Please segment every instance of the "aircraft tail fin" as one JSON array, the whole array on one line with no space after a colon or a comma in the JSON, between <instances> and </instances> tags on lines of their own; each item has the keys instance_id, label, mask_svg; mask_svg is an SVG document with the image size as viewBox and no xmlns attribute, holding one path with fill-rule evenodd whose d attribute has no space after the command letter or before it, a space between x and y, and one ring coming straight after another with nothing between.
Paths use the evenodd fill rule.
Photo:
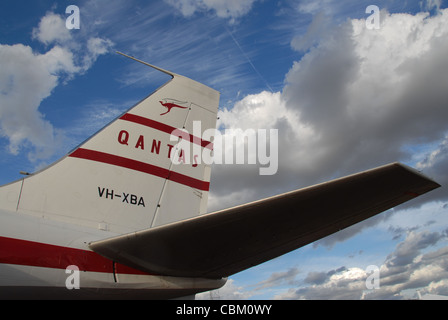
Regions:
<instances>
[{"instance_id":1,"label":"aircraft tail fin","mask_svg":"<svg viewBox=\"0 0 448 320\"><path fill-rule=\"evenodd\" d=\"M201 152L213 150L211 141L202 139L204 130L215 128L219 101L219 92L193 80L154 66L120 53L125 56L170 75L172 79L108 125L62 159L44 170L13 183L0 188L0 203L6 203L7 209L104 229L121 233L144 229L193 217L206 212L210 175L210 166L201 161ZM179 149L180 145L186 149Z\"/></svg>"}]
</instances>

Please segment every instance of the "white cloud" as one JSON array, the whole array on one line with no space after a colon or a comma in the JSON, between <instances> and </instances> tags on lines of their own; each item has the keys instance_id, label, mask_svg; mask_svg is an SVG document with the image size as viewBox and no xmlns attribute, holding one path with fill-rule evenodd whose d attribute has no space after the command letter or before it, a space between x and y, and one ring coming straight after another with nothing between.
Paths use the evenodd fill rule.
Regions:
<instances>
[{"instance_id":1,"label":"white cloud","mask_svg":"<svg viewBox=\"0 0 448 320\"><path fill-rule=\"evenodd\" d=\"M363 269L354 267L352 268L346 268L344 267L337 270L333 270L326 272L308 274L307 280L310 285L297 289L289 289L285 292L274 297L274 299L283 300L300 300L307 299L311 300L318 299L326 300L341 299L348 299L353 300L360 299L364 290L366 290L365 282L369 274Z\"/></svg>"},{"instance_id":2,"label":"white cloud","mask_svg":"<svg viewBox=\"0 0 448 320\"><path fill-rule=\"evenodd\" d=\"M441 233L435 232L422 231L420 232L410 232L404 241L400 242L395 249L386 259L376 275L366 269L355 267L348 268L344 267L327 271L318 272L316 271L310 272L300 284L277 295L276 299L387 299L406 299L413 296L406 296L406 290L421 290L422 293L447 294L448 290L446 279L448 275L446 268L448 264L448 246L428 252L436 244L446 240L446 232ZM367 287L366 280L370 285L373 276L378 276L377 288L373 289Z\"/></svg>"},{"instance_id":3,"label":"white cloud","mask_svg":"<svg viewBox=\"0 0 448 320\"><path fill-rule=\"evenodd\" d=\"M107 53L109 53L114 44L110 39L104 39L96 37L88 38L87 45L87 50L84 55L82 65L84 70L87 70L94 64L98 57Z\"/></svg>"},{"instance_id":4,"label":"white cloud","mask_svg":"<svg viewBox=\"0 0 448 320\"><path fill-rule=\"evenodd\" d=\"M282 98L280 93L272 93L265 91L258 94L249 95L236 103L231 110L225 108L219 111L219 121L218 126L223 126L227 128L258 129L275 127L279 119L287 119L294 122L294 114L288 111ZM275 118L271 116L275 114Z\"/></svg>"},{"instance_id":5,"label":"white cloud","mask_svg":"<svg viewBox=\"0 0 448 320\"><path fill-rule=\"evenodd\" d=\"M320 11L314 16L312 21L308 27L307 31L305 35L301 35L294 37L291 43L292 48L298 51L305 51L314 45L318 43L321 39L328 31L331 25L333 24L330 16L325 13L324 11Z\"/></svg>"},{"instance_id":6,"label":"white cloud","mask_svg":"<svg viewBox=\"0 0 448 320\"><path fill-rule=\"evenodd\" d=\"M40 21L38 27L34 28L32 34L33 39L40 41L48 47L53 46L44 53L34 52L31 47L20 44L12 45L0 45L0 67L2 71L0 75L0 135L9 140L8 151L16 156L24 147L28 150L28 158L32 161L48 159L60 146L64 138L62 131L54 127L39 110L40 105L44 99L50 96L55 88L62 82L64 83L85 72L89 69L99 56L108 52L113 44L110 40L95 37L84 39L79 37L75 39L66 27L63 17L52 12L48 12Z\"/></svg>"},{"instance_id":7,"label":"white cloud","mask_svg":"<svg viewBox=\"0 0 448 320\"><path fill-rule=\"evenodd\" d=\"M241 286L236 285L234 279L229 279L225 285L220 289L202 293L196 295L196 300L245 300L251 297L252 294L244 290L245 289Z\"/></svg>"},{"instance_id":8,"label":"white cloud","mask_svg":"<svg viewBox=\"0 0 448 320\"><path fill-rule=\"evenodd\" d=\"M32 33L33 39L36 39L43 43L47 45L51 44L55 42L60 43L65 43L71 40L72 37L70 31L66 28L65 21L61 16L52 12L49 12L42 18L37 28L34 28Z\"/></svg>"},{"instance_id":9,"label":"white cloud","mask_svg":"<svg viewBox=\"0 0 448 320\"><path fill-rule=\"evenodd\" d=\"M220 115L222 125L229 127L279 128L279 169L277 175L268 178L259 177L255 170L242 171L231 166L214 169L212 188L215 200L237 191L252 190L254 197L259 198L367 169L390 162L399 161L407 163L413 159L410 146L437 142L446 135L448 110L445 106L448 99L448 93L445 87L448 82L448 10L444 9L439 15L433 16L423 13L415 15L382 13L382 24L379 30L366 29L365 20L353 19L319 34L324 35L318 44L293 65L286 77L284 90L280 93L262 93L249 96L237 103L233 109L223 111ZM432 176L436 181L445 179L440 174L447 171L446 148L441 146L433 158L437 157L439 166ZM434 173L427 160L423 173ZM438 192L438 197L446 197L446 193Z\"/></svg>"},{"instance_id":10,"label":"white cloud","mask_svg":"<svg viewBox=\"0 0 448 320\"><path fill-rule=\"evenodd\" d=\"M235 19L245 15L249 12L253 4L256 0L187 0L164 0L169 4L180 11L185 17L190 17L195 13L199 11L215 11L217 16L223 18L228 18Z\"/></svg>"},{"instance_id":11,"label":"white cloud","mask_svg":"<svg viewBox=\"0 0 448 320\"><path fill-rule=\"evenodd\" d=\"M33 39L37 40L46 45L50 45L55 44L64 48L71 53L65 58L70 61L66 63L72 63L76 62L78 66L76 70L72 69L71 72L84 72L89 69L99 56L106 54L110 51L114 44L111 40L93 36L89 37L85 37L78 31L72 31L66 28L66 23L64 17L49 11L41 20L38 27L34 28L32 33Z\"/></svg>"},{"instance_id":12,"label":"white cloud","mask_svg":"<svg viewBox=\"0 0 448 320\"><path fill-rule=\"evenodd\" d=\"M31 159L45 157L53 152L59 138L57 133L53 127L43 116L38 109L42 100L48 97L59 82L59 74L77 71L71 60L71 53L60 47L56 46L44 54L34 54L30 47L19 44L14 46L0 45L0 67L2 71L0 77L0 125L2 136L9 138L9 151L17 155L24 143L29 143L37 149L29 155Z\"/></svg>"},{"instance_id":13,"label":"white cloud","mask_svg":"<svg viewBox=\"0 0 448 320\"><path fill-rule=\"evenodd\" d=\"M58 46L55 46L44 54L35 54L38 60L40 60L46 67L49 73L55 75L60 75L61 73L65 73L68 75L75 74L81 71L80 67L75 66L74 59L74 55L71 51L66 48Z\"/></svg>"},{"instance_id":14,"label":"white cloud","mask_svg":"<svg viewBox=\"0 0 448 320\"><path fill-rule=\"evenodd\" d=\"M284 179L286 170L297 170L297 165L303 170L312 165L311 161L296 162L294 157L299 156L302 160L308 156L301 150L296 150L295 145L309 146L313 141L314 131L308 126L300 121L298 113L287 108L281 94L264 91L258 94L247 96L235 104L231 110L225 108L219 111L218 127L223 129L222 135L225 140L227 130L238 129L252 129L256 131L262 129L279 128L279 133L282 137L279 142L279 156L280 166L284 169L282 173L261 177L263 183L257 182L260 165L235 165L229 164L217 165L213 166L212 182L213 190L209 202L210 211L246 202L260 196L260 193L272 191L272 183ZM255 188L245 186L257 184Z\"/></svg>"}]
</instances>

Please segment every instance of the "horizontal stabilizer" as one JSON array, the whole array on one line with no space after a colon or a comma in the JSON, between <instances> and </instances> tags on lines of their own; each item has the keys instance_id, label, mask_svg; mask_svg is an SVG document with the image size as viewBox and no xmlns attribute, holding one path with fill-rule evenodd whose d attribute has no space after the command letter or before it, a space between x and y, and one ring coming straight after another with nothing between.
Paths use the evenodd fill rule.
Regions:
<instances>
[{"instance_id":1,"label":"horizontal stabilizer","mask_svg":"<svg viewBox=\"0 0 448 320\"><path fill-rule=\"evenodd\" d=\"M226 277L301 247L398 205L438 187L437 183L425 177L416 171L398 163L388 165L325 183L236 207L150 229L96 242L90 244L91 249L104 256L120 263L152 273L174 276L218 278Z\"/></svg>"}]
</instances>

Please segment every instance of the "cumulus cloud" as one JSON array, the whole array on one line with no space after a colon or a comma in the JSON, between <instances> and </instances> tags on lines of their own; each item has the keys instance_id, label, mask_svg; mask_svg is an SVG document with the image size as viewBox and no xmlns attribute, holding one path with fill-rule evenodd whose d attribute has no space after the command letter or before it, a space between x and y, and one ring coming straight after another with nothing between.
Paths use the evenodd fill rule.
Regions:
<instances>
[{"instance_id":1,"label":"cumulus cloud","mask_svg":"<svg viewBox=\"0 0 448 320\"><path fill-rule=\"evenodd\" d=\"M353 19L318 33L322 38L299 60L295 62L286 76L283 91L274 93L264 92L246 97L235 105L234 109L221 111L220 117L223 128L244 128L249 124L255 128L277 128L279 132L279 168L277 174L268 178L258 176L256 169L243 171L231 166L215 166L212 177L212 207L230 194L238 192L254 197L245 200L265 197L280 191L286 191L367 169L390 162L401 161L412 165L416 150L420 146L446 140L448 109L444 106L447 100L448 66L448 10L444 9L437 15L431 16L427 13L409 14L390 14L383 11L381 28L377 30L366 29L365 20ZM446 148L443 142L439 149L431 151L420 164L420 168L439 182L440 176L446 172ZM438 198L446 197L446 193L438 192ZM304 47L309 45L305 40Z\"/></svg>"},{"instance_id":2,"label":"cumulus cloud","mask_svg":"<svg viewBox=\"0 0 448 320\"><path fill-rule=\"evenodd\" d=\"M317 44L318 44L328 31L330 27L333 23L330 16L323 11L319 11L313 18L313 19L309 26L305 35L300 35L293 38L291 45L295 50L300 51L305 51Z\"/></svg>"},{"instance_id":3,"label":"cumulus cloud","mask_svg":"<svg viewBox=\"0 0 448 320\"><path fill-rule=\"evenodd\" d=\"M407 236L406 240L398 245L394 253L389 258L387 262L387 266L392 267L398 267L409 264L416 258L420 251L420 250L435 244L444 236L438 232L431 232L425 231L420 233L412 232Z\"/></svg>"},{"instance_id":4,"label":"cumulus cloud","mask_svg":"<svg viewBox=\"0 0 448 320\"><path fill-rule=\"evenodd\" d=\"M71 59L71 53L60 47L56 46L44 54L35 54L30 47L19 44L14 46L0 45L0 67L2 71L0 75L0 121L1 135L9 139L9 153L18 154L23 143L29 143L35 147L36 151L29 154L30 158L36 158L45 157L52 153L58 137L57 133L53 127L39 110L39 106L43 99L47 98L58 84L60 74L73 72L77 70Z\"/></svg>"},{"instance_id":5,"label":"cumulus cloud","mask_svg":"<svg viewBox=\"0 0 448 320\"><path fill-rule=\"evenodd\" d=\"M328 38L322 41L319 46L294 65L287 76L287 85L283 93L288 107L300 113L302 121L313 127L319 136L310 155L317 152L320 156L315 158L316 168L327 170L336 163L347 172L349 168L361 169L366 164L372 165L397 160L406 160L409 155L403 149L403 145L439 140L448 128L445 122L441 120L447 114L442 102L446 99L446 93L442 88L448 79L445 71L448 66L443 56L447 53L446 39L448 35L446 24L447 16L428 17L425 13L414 15L400 14L383 16L381 29L373 32L365 27L365 20L354 20L329 33Z\"/></svg>"},{"instance_id":6,"label":"cumulus cloud","mask_svg":"<svg viewBox=\"0 0 448 320\"><path fill-rule=\"evenodd\" d=\"M443 247L434 251L430 251L426 253L421 252L429 248L446 239L446 232L433 232L423 231L421 232L411 232L404 241L398 244L394 252L389 255L380 269L381 283L381 288L370 293L367 297L376 299L389 297L404 298L403 291L409 289L420 289L424 292L435 294L445 294L447 287L441 284L448 276L447 268L448 258L448 247Z\"/></svg>"},{"instance_id":7,"label":"cumulus cloud","mask_svg":"<svg viewBox=\"0 0 448 320\"><path fill-rule=\"evenodd\" d=\"M231 18L234 22L234 19L238 18L248 13L252 7L253 3L257 0L198 0L200 1L192 0L164 0L169 4L181 12L184 16L188 17L193 15L194 13L204 11L214 11L218 17L225 18Z\"/></svg>"},{"instance_id":8,"label":"cumulus cloud","mask_svg":"<svg viewBox=\"0 0 448 320\"><path fill-rule=\"evenodd\" d=\"M89 69L99 56L108 52L113 44L110 40L93 37L86 40L81 38L76 39L65 26L64 17L49 11L40 21L38 26L32 30L32 38L48 46L46 53L35 52L31 47L22 44L10 45L0 45L0 67L2 71L0 75L0 136L9 140L8 151L16 156L23 148L29 149L28 158L32 161L47 159L56 151L64 139L63 132L52 125L39 110L42 101L51 95L53 91L59 84L64 83L85 72Z\"/></svg>"},{"instance_id":9,"label":"cumulus cloud","mask_svg":"<svg viewBox=\"0 0 448 320\"><path fill-rule=\"evenodd\" d=\"M305 278L296 288L292 288L276 296L276 299L372 299L407 299L413 297L406 295L404 291L410 289L419 290L422 294L426 293L444 295L448 293L448 284L446 280L448 276L447 268L448 264L448 247L444 247L431 251L432 247L446 239L446 232L432 232L426 231L408 233L406 239L398 244L395 249L378 268L378 273L374 275L371 270L355 267L348 268L344 266L327 271L310 271ZM378 287L373 288L365 284L371 284L374 276L378 276Z\"/></svg>"},{"instance_id":10,"label":"cumulus cloud","mask_svg":"<svg viewBox=\"0 0 448 320\"><path fill-rule=\"evenodd\" d=\"M297 170L297 166L306 171L306 167L311 167L312 163L306 160L306 153L302 153L307 149L296 149L296 145L311 147L314 133L313 129L301 122L296 112L287 108L286 104L280 92L273 93L264 91L258 94L249 95L236 103L232 109L225 108L218 113L218 127L222 129L224 140L226 135L226 130L237 129L245 130L250 129L256 130L278 129L278 158L280 170L273 175L259 176L259 170L260 164L252 165L245 164L240 166L228 164L216 165L213 168L212 180L213 192L210 198L210 209L224 208L237 203L242 203L272 192L273 183L278 183L289 188L291 182L288 178L289 170ZM294 161L296 156L302 158L302 162ZM256 154L258 149L253 150ZM258 187L253 188L254 184Z\"/></svg>"},{"instance_id":11,"label":"cumulus cloud","mask_svg":"<svg viewBox=\"0 0 448 320\"><path fill-rule=\"evenodd\" d=\"M299 289L291 289L284 293L276 296L275 299L289 299L294 300L299 299L318 300L331 300L335 299L350 300L360 299L363 290L365 290L365 280L367 279L368 275L365 270L358 268L348 268L342 267L337 270L332 270L328 272L323 272L319 273L315 272L308 274L306 281L311 285L303 287Z\"/></svg>"},{"instance_id":12,"label":"cumulus cloud","mask_svg":"<svg viewBox=\"0 0 448 320\"><path fill-rule=\"evenodd\" d=\"M52 12L48 12L40 21L38 27L34 28L32 33L33 39L36 39L43 43L47 45L51 44L55 42L60 43L65 43L73 38L72 37L70 31L66 28L65 21L61 16Z\"/></svg>"},{"instance_id":13,"label":"cumulus cloud","mask_svg":"<svg viewBox=\"0 0 448 320\"><path fill-rule=\"evenodd\" d=\"M77 33L66 28L66 22L63 16L49 11L41 20L38 26L33 29L32 35L33 39L37 40L48 46L49 45L57 45L63 47L71 52L71 55L67 56L78 66L78 70L72 70L73 73L77 72L82 73L86 72L91 67L98 57L110 51L114 44L111 40L92 36L93 37L83 38Z\"/></svg>"}]
</instances>

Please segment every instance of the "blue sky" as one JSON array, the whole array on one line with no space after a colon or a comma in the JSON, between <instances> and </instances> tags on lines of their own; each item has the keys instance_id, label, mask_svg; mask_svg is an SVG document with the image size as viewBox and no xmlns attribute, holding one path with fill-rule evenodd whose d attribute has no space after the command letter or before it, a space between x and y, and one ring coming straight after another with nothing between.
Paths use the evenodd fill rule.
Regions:
<instances>
[{"instance_id":1,"label":"blue sky","mask_svg":"<svg viewBox=\"0 0 448 320\"><path fill-rule=\"evenodd\" d=\"M220 128L279 129L279 170L275 176L259 176L257 167L249 166L216 165L212 175L210 211L227 207L317 183L391 162L398 161L417 168L443 185L448 182L448 109L446 105L448 98L448 17L447 4L441 0L405 1L291 1L244 0L238 1L180 0L150 1L125 0L45 1L6 1L0 3L0 185L20 178L19 171L34 172L57 160L117 116L150 93L167 79L163 76L116 54L115 50L123 51L140 59L207 84L221 92ZM395 299L412 297L416 290L427 293L448 295L448 203L446 188L442 189L279 258L231 277L227 285L211 295L223 298L262 299L298 299L359 298ZM370 265L380 266L382 287L369 292L365 290L366 269ZM66 7L73 4L80 8L80 30L65 29ZM367 29L365 20L370 16L365 10L371 4L380 8L380 29Z\"/></svg>"}]
</instances>

